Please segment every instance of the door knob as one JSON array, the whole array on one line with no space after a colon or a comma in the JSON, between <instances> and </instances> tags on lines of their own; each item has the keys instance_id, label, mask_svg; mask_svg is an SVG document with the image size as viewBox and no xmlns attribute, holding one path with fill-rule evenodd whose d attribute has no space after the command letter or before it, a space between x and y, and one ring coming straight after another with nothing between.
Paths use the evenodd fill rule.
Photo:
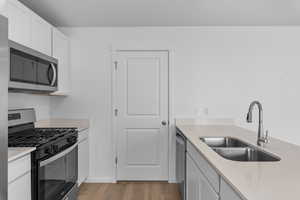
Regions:
<instances>
[{"instance_id":1,"label":"door knob","mask_svg":"<svg viewBox=\"0 0 300 200\"><path fill-rule=\"evenodd\" d=\"M166 127L167 123L166 121L162 121L161 123L164 127L165 125Z\"/></svg>"}]
</instances>

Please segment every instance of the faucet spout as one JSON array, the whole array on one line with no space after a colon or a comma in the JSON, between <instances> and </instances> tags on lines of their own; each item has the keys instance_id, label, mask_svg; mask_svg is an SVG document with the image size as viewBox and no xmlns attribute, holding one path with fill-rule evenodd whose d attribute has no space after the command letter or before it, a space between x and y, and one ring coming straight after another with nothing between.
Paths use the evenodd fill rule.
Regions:
<instances>
[{"instance_id":1,"label":"faucet spout","mask_svg":"<svg viewBox=\"0 0 300 200\"><path fill-rule=\"evenodd\" d=\"M257 105L259 112L259 118L258 133L257 144L260 146L262 146L262 143L267 143L267 139L268 138L264 137L263 120L263 111L262 104L258 101L254 101L250 104L249 109L247 115L247 119L246 119L248 123L252 123L253 121L252 113L253 111L254 106Z\"/></svg>"}]
</instances>

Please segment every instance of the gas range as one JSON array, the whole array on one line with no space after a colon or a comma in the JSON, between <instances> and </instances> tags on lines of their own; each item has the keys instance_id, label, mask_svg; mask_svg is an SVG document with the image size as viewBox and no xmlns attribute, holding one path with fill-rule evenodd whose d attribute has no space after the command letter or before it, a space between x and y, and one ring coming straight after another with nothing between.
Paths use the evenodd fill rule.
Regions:
<instances>
[{"instance_id":1,"label":"gas range","mask_svg":"<svg viewBox=\"0 0 300 200\"><path fill-rule=\"evenodd\" d=\"M17 110L9 110L8 121L9 119L8 138L8 147L36 147L36 151L31 153L32 193L32 200L61 200L63 199L76 200L78 187L77 188L78 170L78 146L77 148L78 130L75 128L35 128L34 123L36 120L34 109L21 109Z\"/></svg>"},{"instance_id":2,"label":"gas range","mask_svg":"<svg viewBox=\"0 0 300 200\"><path fill-rule=\"evenodd\" d=\"M8 145L10 147L36 147L36 153L35 159L42 159L56 154L62 151L71 146L77 142L78 133L76 128L30 128L25 130L14 132L9 128Z\"/></svg>"}]
</instances>

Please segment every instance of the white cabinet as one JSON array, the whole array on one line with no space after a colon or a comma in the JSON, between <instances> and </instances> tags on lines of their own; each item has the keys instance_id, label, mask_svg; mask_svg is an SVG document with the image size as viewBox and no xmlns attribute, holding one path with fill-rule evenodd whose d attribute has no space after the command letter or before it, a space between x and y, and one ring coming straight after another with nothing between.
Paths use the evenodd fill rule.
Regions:
<instances>
[{"instance_id":1,"label":"white cabinet","mask_svg":"<svg viewBox=\"0 0 300 200\"><path fill-rule=\"evenodd\" d=\"M6 16L8 17L9 23L9 39L26 46L30 47L31 43L31 11L25 6L18 1L16 0L8 0L7 3L5 10Z\"/></svg>"},{"instance_id":2,"label":"white cabinet","mask_svg":"<svg viewBox=\"0 0 300 200\"><path fill-rule=\"evenodd\" d=\"M8 200L21 200L19 199L26 200L31 200L31 161L30 154L23 157L8 163Z\"/></svg>"},{"instance_id":3,"label":"white cabinet","mask_svg":"<svg viewBox=\"0 0 300 200\"><path fill-rule=\"evenodd\" d=\"M89 142L88 133L88 129L80 132L79 131L79 135L78 154L78 185L80 185L88 178L89 172Z\"/></svg>"},{"instance_id":4,"label":"white cabinet","mask_svg":"<svg viewBox=\"0 0 300 200\"><path fill-rule=\"evenodd\" d=\"M3 1L5 2L0 3L0 15L2 15L8 18L8 8L7 4L8 6L7 0Z\"/></svg>"},{"instance_id":5,"label":"white cabinet","mask_svg":"<svg viewBox=\"0 0 300 200\"><path fill-rule=\"evenodd\" d=\"M20 177L16 180L8 185L8 200L21 200L19 199L26 200L31 200L31 176L30 172L29 172L24 175Z\"/></svg>"},{"instance_id":6,"label":"white cabinet","mask_svg":"<svg viewBox=\"0 0 300 200\"><path fill-rule=\"evenodd\" d=\"M36 50L45 54L51 56L52 52L52 28L51 24L50 24L40 17L34 13L32 11L31 16L31 47Z\"/></svg>"},{"instance_id":7,"label":"white cabinet","mask_svg":"<svg viewBox=\"0 0 300 200\"><path fill-rule=\"evenodd\" d=\"M193 160L190 156L191 155L187 154L187 200L218 200L219 198L218 194L216 193L209 183L206 178Z\"/></svg>"},{"instance_id":8,"label":"white cabinet","mask_svg":"<svg viewBox=\"0 0 300 200\"><path fill-rule=\"evenodd\" d=\"M9 39L13 41L36 50L45 54L51 56L52 52L52 25L47 22L27 7L17 0L7 0L6 4L3 9L4 10L0 13L9 18Z\"/></svg>"},{"instance_id":9,"label":"white cabinet","mask_svg":"<svg viewBox=\"0 0 300 200\"><path fill-rule=\"evenodd\" d=\"M241 200L241 199L231 187L222 179L221 180L220 191L220 195L222 200Z\"/></svg>"},{"instance_id":10,"label":"white cabinet","mask_svg":"<svg viewBox=\"0 0 300 200\"><path fill-rule=\"evenodd\" d=\"M70 91L70 70L69 49L69 41L68 37L67 37L57 29L53 27L52 32L52 56L58 59L58 91L52 94L53 95L67 95Z\"/></svg>"}]
</instances>

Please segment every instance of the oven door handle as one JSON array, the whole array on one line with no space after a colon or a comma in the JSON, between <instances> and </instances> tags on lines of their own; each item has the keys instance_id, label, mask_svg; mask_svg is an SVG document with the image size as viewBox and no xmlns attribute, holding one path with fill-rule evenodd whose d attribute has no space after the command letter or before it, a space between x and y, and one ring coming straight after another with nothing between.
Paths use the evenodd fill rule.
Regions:
<instances>
[{"instance_id":1,"label":"oven door handle","mask_svg":"<svg viewBox=\"0 0 300 200\"><path fill-rule=\"evenodd\" d=\"M58 159L63 157L69 153L73 150L78 146L78 143L75 143L75 144L63 151L58 154L55 155L45 160L40 162L40 167L42 167Z\"/></svg>"}]
</instances>

